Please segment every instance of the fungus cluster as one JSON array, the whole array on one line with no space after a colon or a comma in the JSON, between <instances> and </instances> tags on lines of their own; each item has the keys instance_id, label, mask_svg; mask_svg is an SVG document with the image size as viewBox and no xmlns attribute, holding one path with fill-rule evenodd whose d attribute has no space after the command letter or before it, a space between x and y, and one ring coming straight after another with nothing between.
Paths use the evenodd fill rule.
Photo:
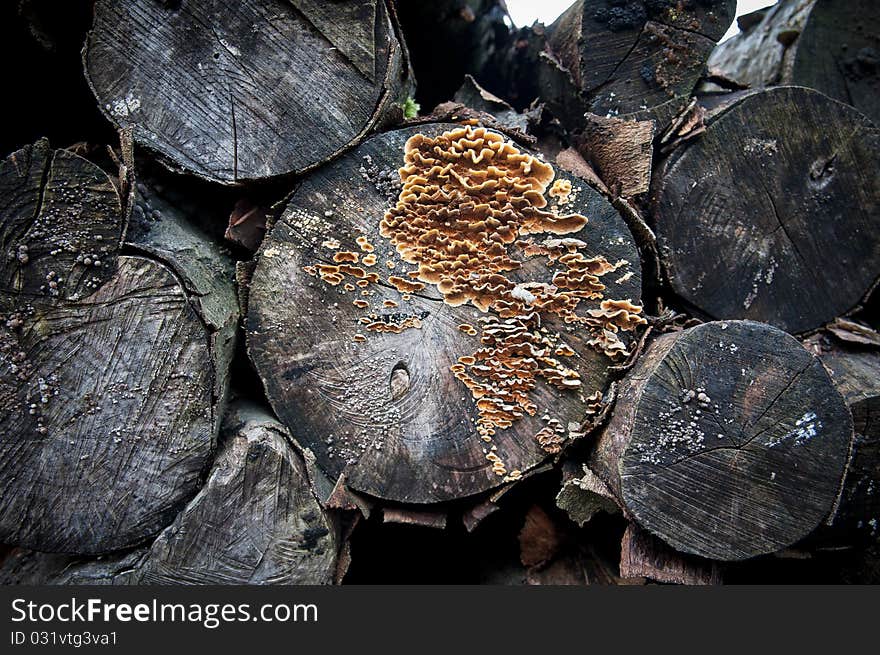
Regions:
<instances>
[{"instance_id":1,"label":"fungus cluster","mask_svg":"<svg viewBox=\"0 0 880 655\"><path fill-rule=\"evenodd\" d=\"M555 178L554 168L505 140L501 135L481 127L463 126L433 137L417 133L406 142L404 167L399 170L402 186L396 203L381 220L379 232L394 246L402 261L416 268L387 277L387 284L402 294L403 300L431 284L451 307L469 303L484 313L477 327L463 323L458 329L469 336L479 336L480 346L452 366L452 373L468 388L477 405L476 431L488 445L495 434L526 415L534 415L540 410L531 395L540 379L562 392L582 393L580 374L564 361L578 355L549 324L551 318L582 334L589 345L611 357L629 354L619 334L645 323L640 307L627 300L605 299L602 277L629 263L607 261L603 256L588 256L588 243L570 236L583 231L588 219L577 213L562 211L574 196L571 181ZM340 284L346 274L358 277L357 253L336 252L333 265L319 265L312 272L330 284ZM559 420L546 416L546 426L534 438L547 453L559 453L567 433ZM421 326L417 320L376 321L374 316L360 320L371 331L394 331ZM546 258L547 280L522 281L524 260L537 257ZM487 446L486 455L497 475L514 479L522 473L509 471L494 445ZM365 252L373 251L365 237L358 237L357 244ZM545 193L556 201L550 207Z\"/></svg>"}]
</instances>

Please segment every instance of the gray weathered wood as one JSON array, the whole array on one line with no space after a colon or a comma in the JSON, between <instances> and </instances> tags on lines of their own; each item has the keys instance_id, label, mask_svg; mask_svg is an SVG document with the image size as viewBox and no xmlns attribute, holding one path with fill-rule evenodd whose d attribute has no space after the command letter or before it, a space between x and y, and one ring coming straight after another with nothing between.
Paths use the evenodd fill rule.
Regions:
<instances>
[{"instance_id":1,"label":"gray weathered wood","mask_svg":"<svg viewBox=\"0 0 880 655\"><path fill-rule=\"evenodd\" d=\"M83 54L87 77L105 115L119 127L133 127L137 142L161 154L171 165L218 182L233 183L303 171L331 157L358 141L367 132L393 115L403 118L399 105L409 93L408 64L384 0L349 0L331 3L314 0L181 1L167 4L153 0L97 0L94 23Z\"/></svg>"},{"instance_id":2,"label":"gray weathered wood","mask_svg":"<svg viewBox=\"0 0 880 655\"><path fill-rule=\"evenodd\" d=\"M432 284L412 294L399 293L386 279L393 275L406 277L413 267L400 259L391 241L378 233L383 215L395 206L400 188L397 170L404 162L404 145L417 133L434 137L461 126L429 123L373 137L351 153L305 178L277 223L269 231L259 251L249 296L247 326L249 354L264 382L267 395L278 416L316 457L319 467L335 480L343 473L351 489L386 499L414 503L429 503L472 495L502 483L487 456L493 443L504 460L507 474L526 473L549 456L534 439L552 417L559 417L563 443L575 438L591 407L588 397L605 388L612 360L588 345L589 330L576 331L553 316L541 319L548 331L560 333L576 354L564 361L581 375L580 391L562 390L538 380L532 396L539 410L498 431L492 443L482 441L476 430L477 408L469 390L449 368L480 346L478 331L467 335L459 325L479 326L479 318L493 317L470 305L450 306ZM576 190L564 211L588 216L588 223L579 232L565 235L583 240L585 254L629 263L603 277L605 298L640 300L639 256L624 222L607 201L584 182L559 170L556 177L570 181ZM306 272L309 266L332 265L335 257L347 252L365 256L355 239L364 236L377 256L376 264L363 268L379 275L370 288L334 286ZM539 280L549 282L556 269L542 257L526 257L513 243L509 251L525 265L507 274L515 281ZM421 326L396 333L368 331L362 320L369 316L389 326L410 319ZM583 309L597 307L598 301L584 301ZM548 234L530 237L540 243Z\"/></svg>"},{"instance_id":3,"label":"gray weathered wood","mask_svg":"<svg viewBox=\"0 0 880 655\"><path fill-rule=\"evenodd\" d=\"M101 553L136 545L165 527L200 485L200 475L212 455L226 374L218 369L228 360L229 336L213 341L221 332L204 318L203 305L213 301L212 293L194 303L172 268L153 258L119 254L124 224L121 202L112 181L95 165L65 150L54 151L44 140L11 155L0 167L0 231L3 253L0 295L0 395L4 399L0 413L0 541L41 550L85 554ZM233 302L223 323L234 322L237 310Z\"/></svg>"},{"instance_id":4,"label":"gray weathered wood","mask_svg":"<svg viewBox=\"0 0 880 655\"><path fill-rule=\"evenodd\" d=\"M852 422L848 409L818 359L805 350L794 338L771 326L748 321L712 322L683 331L665 334L652 342L623 383L612 419L601 436L589 466L609 487L635 522L680 551L718 560L739 560L779 550L803 538L831 513L840 489L853 438Z\"/></svg>"},{"instance_id":5,"label":"gray weathered wood","mask_svg":"<svg viewBox=\"0 0 880 655\"><path fill-rule=\"evenodd\" d=\"M817 328L856 307L880 277L880 175L880 132L858 111L814 91L793 86L741 94L717 101L706 121L706 132L677 149L658 170L655 180L654 222L664 266L673 290L695 309L715 319L751 319L767 322L794 333Z\"/></svg>"},{"instance_id":6,"label":"gray weathered wood","mask_svg":"<svg viewBox=\"0 0 880 655\"><path fill-rule=\"evenodd\" d=\"M875 0L783 0L757 14L742 32L716 48L709 60L710 71L742 84L758 87L778 85L795 85L813 88L840 101L854 106L876 123L880 121L880 8Z\"/></svg>"},{"instance_id":7,"label":"gray weathered wood","mask_svg":"<svg viewBox=\"0 0 880 655\"><path fill-rule=\"evenodd\" d=\"M139 572L139 582L147 584L327 584L333 581L337 551L337 537L334 526L325 515L313 492L306 465L301 455L294 449L287 431L264 411L254 406L240 405L233 408L227 420L224 441L204 488L168 528L154 542Z\"/></svg>"}]
</instances>

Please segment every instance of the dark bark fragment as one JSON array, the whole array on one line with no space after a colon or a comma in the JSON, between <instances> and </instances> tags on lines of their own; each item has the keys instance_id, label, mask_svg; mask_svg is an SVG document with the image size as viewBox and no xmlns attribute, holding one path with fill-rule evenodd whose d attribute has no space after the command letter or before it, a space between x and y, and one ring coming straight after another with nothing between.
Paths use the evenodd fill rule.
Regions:
<instances>
[{"instance_id":1,"label":"dark bark fragment","mask_svg":"<svg viewBox=\"0 0 880 655\"><path fill-rule=\"evenodd\" d=\"M721 583L720 569L716 563L693 556L683 555L674 551L661 541L635 524L631 522L626 530L621 545L620 575L625 578L648 578L658 582L683 585L709 585Z\"/></svg>"}]
</instances>

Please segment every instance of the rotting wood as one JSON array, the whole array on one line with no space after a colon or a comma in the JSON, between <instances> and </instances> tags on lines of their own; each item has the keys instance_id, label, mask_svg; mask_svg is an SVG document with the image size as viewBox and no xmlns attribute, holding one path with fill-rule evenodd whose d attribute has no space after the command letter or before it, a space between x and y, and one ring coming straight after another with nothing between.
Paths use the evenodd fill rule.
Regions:
<instances>
[{"instance_id":1,"label":"rotting wood","mask_svg":"<svg viewBox=\"0 0 880 655\"><path fill-rule=\"evenodd\" d=\"M812 330L855 308L880 278L880 237L876 226L880 202L880 176L865 173L880 169L880 131L855 110L815 91L792 86L757 92L747 92L713 100L704 133L673 152L659 168L655 177L653 219L663 264L673 290L693 308L714 319L751 319L767 322L797 334Z\"/></svg>"},{"instance_id":2,"label":"rotting wood","mask_svg":"<svg viewBox=\"0 0 880 655\"><path fill-rule=\"evenodd\" d=\"M201 474L214 449L237 313L230 280L214 279L202 287L192 263L146 248L141 256L120 253L126 222L115 184L95 165L65 150L52 150L45 140L10 155L0 168L2 262L0 266L0 388L6 401L0 418L0 446L3 458L0 537L6 543L47 551L92 554L133 546L162 530L198 488ZM209 247L202 255L205 262L212 257Z\"/></svg>"},{"instance_id":3,"label":"rotting wood","mask_svg":"<svg viewBox=\"0 0 880 655\"><path fill-rule=\"evenodd\" d=\"M819 333L806 340L805 346L817 355L828 370L837 389L843 396L852 414L855 434L851 460L839 506L827 536L828 540L846 545L863 545L876 541L880 534L880 418L880 351Z\"/></svg>"},{"instance_id":4,"label":"rotting wood","mask_svg":"<svg viewBox=\"0 0 880 655\"><path fill-rule=\"evenodd\" d=\"M577 141L581 153L592 162L608 187L614 190L614 195L629 198L647 193L650 187L655 129L655 123L651 121L627 121L587 114L583 133Z\"/></svg>"},{"instance_id":5,"label":"rotting wood","mask_svg":"<svg viewBox=\"0 0 880 655\"><path fill-rule=\"evenodd\" d=\"M0 581L6 584L331 584L336 571L338 535L334 523L326 516L312 492L305 462L295 449L286 430L260 408L246 403L235 403L225 420L221 447L204 486L168 528L149 545L126 553L88 559L20 550L0 568Z\"/></svg>"},{"instance_id":6,"label":"rotting wood","mask_svg":"<svg viewBox=\"0 0 880 655\"><path fill-rule=\"evenodd\" d=\"M620 3L612 0L578 0L546 30L546 49L540 54L538 68L540 96L572 131L581 129L585 112L611 117L653 118L664 124L686 105L705 68L705 64L715 44L726 31L732 21L736 4L734 0L711 0L685 4L674 0Z\"/></svg>"}]
</instances>

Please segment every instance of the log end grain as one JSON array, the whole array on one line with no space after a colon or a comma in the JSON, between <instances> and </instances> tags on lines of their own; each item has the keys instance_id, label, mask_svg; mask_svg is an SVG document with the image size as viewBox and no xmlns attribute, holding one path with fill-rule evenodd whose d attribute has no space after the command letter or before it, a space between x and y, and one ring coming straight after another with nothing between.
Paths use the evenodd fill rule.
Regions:
<instances>
[{"instance_id":1,"label":"log end grain","mask_svg":"<svg viewBox=\"0 0 880 655\"><path fill-rule=\"evenodd\" d=\"M685 331L663 335L650 346L626 380L617 403L619 407L598 444L591 466L607 481L636 522L682 552L720 560L739 560L779 550L806 536L830 514L837 499L853 441L852 418L821 363L788 334L766 325L745 321L707 323Z\"/></svg>"},{"instance_id":2,"label":"log end grain","mask_svg":"<svg viewBox=\"0 0 880 655\"><path fill-rule=\"evenodd\" d=\"M756 319L796 333L815 329L856 307L880 276L880 239L877 228L880 205L880 178L867 172L880 168L880 131L855 110L814 91L796 87L785 87L747 94L710 117L704 134L673 153L661 168L655 189L654 219L661 256L672 287L688 304L714 319Z\"/></svg>"},{"instance_id":3,"label":"log end grain","mask_svg":"<svg viewBox=\"0 0 880 655\"><path fill-rule=\"evenodd\" d=\"M544 195L551 222L564 218L563 235L521 233L513 244L511 227L496 221L492 238L473 246L470 260L465 242L454 242L462 225L489 234L478 215L490 205L453 176L438 193L453 193L448 208L424 213L437 223L417 238L406 226L427 226L422 216L396 223L403 232L389 232L388 215L410 210L407 199L420 197L417 186L403 194L399 174L408 140L428 143L449 131L461 130L462 145L487 136L467 135L461 126L431 123L373 137L350 154L307 177L263 242L252 278L247 325L249 351L279 417L316 456L319 466L334 479L344 473L352 489L390 500L415 503L436 502L471 495L517 478L577 437L595 394L605 388L611 358L589 341L618 337L627 341L632 331L596 332L595 326L579 330L549 311L530 327L512 325L523 303L538 302L541 286L568 269L544 248L572 249L568 262L580 261L579 252L604 259L601 298L640 301L641 274L638 254L624 222L609 203L583 181L528 158L507 141L508 155L556 178L555 195ZM504 380L498 359L489 357L493 347L501 347L516 373L495 391L516 390L509 403L496 404L491 380ZM447 275L428 268L452 263L443 254L457 248L467 261L476 277ZM490 166L504 166L503 156L479 158L455 172L460 176L485 176ZM428 261L414 267L421 247L439 237L450 245L430 251L447 263ZM508 269L488 276L479 263L489 249ZM505 319L482 303L493 294L506 294L501 305L511 310ZM583 316L610 312L585 294L579 307ZM555 386L517 359L531 352ZM485 416L517 416L506 427L490 427ZM525 201L508 217L537 216ZM496 203L502 207L513 190L500 188ZM444 222L438 212L459 212L460 216ZM469 285L481 279L479 294ZM551 186L546 179L534 189ZM502 338L512 329L508 345Z\"/></svg>"},{"instance_id":4,"label":"log end grain","mask_svg":"<svg viewBox=\"0 0 880 655\"><path fill-rule=\"evenodd\" d=\"M0 186L4 190L0 226L4 254L0 290L0 394L5 399L0 415L0 450L3 459L0 531L1 541L45 551L90 554L134 546L165 527L184 503L196 492L215 443L218 387L211 332L173 270L157 259L119 254L124 223L120 200L112 181L95 165L65 150L54 151L44 141L11 155L0 167Z\"/></svg>"},{"instance_id":5,"label":"log end grain","mask_svg":"<svg viewBox=\"0 0 880 655\"><path fill-rule=\"evenodd\" d=\"M407 68L384 0L372 0L331 4L310 0L257 2L250 0L229 5L218 1L164 3L151 0L97 1L94 22L83 53L87 79L106 117L121 128L132 127L137 142L161 154L172 166L221 183L235 183L301 171L322 162L352 144L378 122L385 119L408 90Z\"/></svg>"}]
</instances>

